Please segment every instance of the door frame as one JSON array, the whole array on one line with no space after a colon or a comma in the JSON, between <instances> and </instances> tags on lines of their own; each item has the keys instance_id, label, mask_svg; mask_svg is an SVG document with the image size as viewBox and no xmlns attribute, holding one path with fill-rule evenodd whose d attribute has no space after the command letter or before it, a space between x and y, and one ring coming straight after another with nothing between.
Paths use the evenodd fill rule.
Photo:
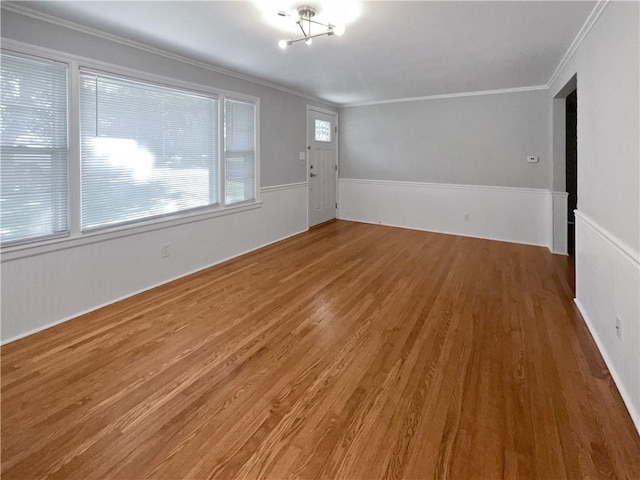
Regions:
<instances>
[{"instance_id":1,"label":"door frame","mask_svg":"<svg viewBox=\"0 0 640 480\"><path fill-rule=\"evenodd\" d=\"M336 209L336 219L339 219L339 209L340 205L339 200L339 181L338 183L340 169L339 154L339 116L337 111L325 108L307 104L306 107L306 122L305 153L306 161L305 182L307 185L307 193L306 197L307 207L307 231L310 227L310 216L309 191L310 187L309 176L309 165L310 137L311 133L309 129L310 119L310 113L313 111L329 115L335 117L334 144L335 151L334 154L335 162L338 168L334 170L335 176L335 192L336 202L338 206Z\"/></svg>"},{"instance_id":2,"label":"door frame","mask_svg":"<svg viewBox=\"0 0 640 480\"><path fill-rule=\"evenodd\" d=\"M566 177L565 173L566 165L566 97L578 87L577 73L574 73L561 89L551 98L552 132L552 156L553 160L552 179L552 253L567 255L568 251L567 213L568 205L568 195L566 191Z\"/></svg>"}]
</instances>

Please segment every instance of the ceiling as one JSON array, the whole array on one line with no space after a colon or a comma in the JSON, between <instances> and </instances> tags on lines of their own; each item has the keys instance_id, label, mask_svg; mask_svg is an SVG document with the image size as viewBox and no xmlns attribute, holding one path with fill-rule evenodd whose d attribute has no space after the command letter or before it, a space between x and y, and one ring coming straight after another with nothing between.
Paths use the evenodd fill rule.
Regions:
<instances>
[{"instance_id":1,"label":"ceiling","mask_svg":"<svg viewBox=\"0 0 640 480\"><path fill-rule=\"evenodd\" d=\"M271 21L279 7L294 7L298 3L284 0L267 3L274 9L265 12L265 2L219 1L35 1L11 3L149 45L160 49L258 78L340 105L393 99L545 85L597 2L575 1L469 1L378 1L360 2L341 0L354 8L358 18L346 26L346 33L340 37L320 37L310 47L300 43L283 50L276 45L279 39L292 37ZM318 7L320 15L323 2L304 1Z\"/></svg>"}]
</instances>

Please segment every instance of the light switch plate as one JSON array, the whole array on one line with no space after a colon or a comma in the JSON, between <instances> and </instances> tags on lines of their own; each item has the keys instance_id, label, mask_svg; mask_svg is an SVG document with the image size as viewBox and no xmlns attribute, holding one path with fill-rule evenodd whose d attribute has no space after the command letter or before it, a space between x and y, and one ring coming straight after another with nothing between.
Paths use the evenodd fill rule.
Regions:
<instances>
[{"instance_id":1,"label":"light switch plate","mask_svg":"<svg viewBox=\"0 0 640 480\"><path fill-rule=\"evenodd\" d=\"M538 156L527 156L527 162L530 163L538 163Z\"/></svg>"},{"instance_id":2,"label":"light switch plate","mask_svg":"<svg viewBox=\"0 0 640 480\"><path fill-rule=\"evenodd\" d=\"M306 160L306 153L304 151L299 153L299 159L302 160Z\"/></svg>"}]
</instances>

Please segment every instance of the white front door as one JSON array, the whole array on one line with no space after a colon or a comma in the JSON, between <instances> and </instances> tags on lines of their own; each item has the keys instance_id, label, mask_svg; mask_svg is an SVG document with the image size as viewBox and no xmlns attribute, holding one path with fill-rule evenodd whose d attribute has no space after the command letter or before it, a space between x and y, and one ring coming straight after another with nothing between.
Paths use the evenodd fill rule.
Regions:
<instances>
[{"instance_id":1,"label":"white front door","mask_svg":"<svg viewBox=\"0 0 640 480\"><path fill-rule=\"evenodd\" d=\"M313 226L336 218L336 183L337 175L336 152L336 115L309 109L308 114L308 144L309 206L309 227Z\"/></svg>"}]
</instances>

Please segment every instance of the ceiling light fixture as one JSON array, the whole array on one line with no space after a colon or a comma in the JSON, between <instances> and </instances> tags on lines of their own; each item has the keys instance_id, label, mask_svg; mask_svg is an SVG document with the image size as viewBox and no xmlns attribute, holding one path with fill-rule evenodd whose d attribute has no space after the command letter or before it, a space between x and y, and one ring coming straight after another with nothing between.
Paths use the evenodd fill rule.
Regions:
<instances>
[{"instance_id":1,"label":"ceiling light fixture","mask_svg":"<svg viewBox=\"0 0 640 480\"><path fill-rule=\"evenodd\" d=\"M299 26L303 36L295 39L281 40L278 43L279 47L283 49L292 44L302 41L307 45L311 45L313 38L324 36L341 36L345 31L344 26L320 22L313 19L316 14L316 9L307 5L302 5L297 8L298 19L294 22ZM285 17L290 16L285 11L279 11L278 15ZM317 32L313 31L318 27L322 28Z\"/></svg>"}]
</instances>

